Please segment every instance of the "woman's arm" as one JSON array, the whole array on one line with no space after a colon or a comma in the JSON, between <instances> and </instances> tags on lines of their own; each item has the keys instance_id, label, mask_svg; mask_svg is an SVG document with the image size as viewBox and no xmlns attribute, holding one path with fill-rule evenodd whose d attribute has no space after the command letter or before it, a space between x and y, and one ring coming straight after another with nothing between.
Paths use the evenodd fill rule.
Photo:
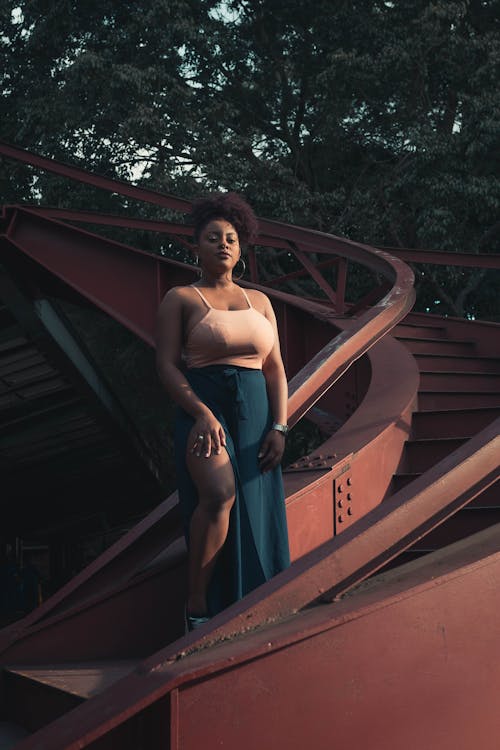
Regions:
<instances>
[{"instance_id":1,"label":"woman's arm","mask_svg":"<svg viewBox=\"0 0 500 750\"><path fill-rule=\"evenodd\" d=\"M275 330L275 342L273 348L263 364L263 373L265 378L273 421L279 424L287 424L288 387L286 375L281 355L276 319L269 299L264 294L265 300L265 315ZM283 455L285 444L285 437L282 433L275 430L270 430L263 442L260 453L262 471L268 471L279 464Z\"/></svg>"},{"instance_id":2,"label":"woman's arm","mask_svg":"<svg viewBox=\"0 0 500 750\"><path fill-rule=\"evenodd\" d=\"M197 437L203 435L203 448L205 456L209 457L212 453L220 453L221 445L225 446L225 434L222 426L213 413L198 397L193 390L181 370L181 359L183 328L183 306L184 302L182 290L174 288L165 295L158 312L155 337L156 343L156 356L157 368L160 379L170 396L180 407L194 418L195 422L189 438L192 452L200 453L201 444Z\"/></svg>"}]
</instances>

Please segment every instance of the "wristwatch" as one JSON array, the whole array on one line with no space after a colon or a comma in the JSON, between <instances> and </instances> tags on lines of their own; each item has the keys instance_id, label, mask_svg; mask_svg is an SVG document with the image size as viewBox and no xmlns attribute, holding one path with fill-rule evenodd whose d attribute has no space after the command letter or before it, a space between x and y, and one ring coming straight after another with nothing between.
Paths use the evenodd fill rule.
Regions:
<instances>
[{"instance_id":1,"label":"wristwatch","mask_svg":"<svg viewBox=\"0 0 500 750\"><path fill-rule=\"evenodd\" d=\"M285 436L286 436L289 430L289 426L285 424L273 423L271 429L280 432Z\"/></svg>"}]
</instances>

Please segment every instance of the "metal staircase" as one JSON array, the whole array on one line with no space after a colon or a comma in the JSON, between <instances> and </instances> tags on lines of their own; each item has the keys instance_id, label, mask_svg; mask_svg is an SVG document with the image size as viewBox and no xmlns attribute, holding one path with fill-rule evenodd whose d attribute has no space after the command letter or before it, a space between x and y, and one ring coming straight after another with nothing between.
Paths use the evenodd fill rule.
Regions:
<instances>
[{"instance_id":1,"label":"metal staircase","mask_svg":"<svg viewBox=\"0 0 500 750\"><path fill-rule=\"evenodd\" d=\"M323 297L308 301L274 288L278 280L260 281L257 252L250 253L251 283L269 293L276 310L290 384L290 422L307 413L320 427L326 439L318 449L294 462L284 474L293 566L194 632L183 636L185 553L174 494L45 603L21 621L1 632L0 740L24 729L30 734L14 745L20 750L135 749L215 747L264 748L342 747L396 750L495 748L499 716L494 698L500 678L491 655L497 644L499 621L494 603L500 575L497 480L499 475L500 341L497 325L409 313L413 300L411 272L402 262L383 252L320 233L262 221L259 246L286 247L317 283ZM21 256L42 289L48 278L87 298L149 342L157 302L169 287L192 279L189 266L149 256L70 226L65 220L96 221L96 216L51 211L10 208L4 213L3 262L16 274ZM344 298L347 264L362 263L386 280L353 307ZM177 210L187 210L187 203L124 186L122 191ZM337 269L335 291L308 257L321 253ZM180 223L163 223L163 230L181 242L189 231ZM64 166L68 176L92 182L93 177ZM120 192L121 185L95 177L100 186ZM58 166L26 154L37 165L56 170ZM80 270L91 263L100 272L90 275ZM113 222L132 225L133 220L115 217ZM114 282L100 284L103 274Z\"/></svg>"},{"instance_id":2,"label":"metal staircase","mask_svg":"<svg viewBox=\"0 0 500 750\"><path fill-rule=\"evenodd\" d=\"M434 318L420 314L411 313L394 331L394 335L410 350L418 365L421 377L418 395L418 408L413 415L411 433L404 447L399 465L391 486L392 493L410 483L438 461L443 459L497 419L500 415L500 361L496 328L487 323ZM491 485L469 504L404 554L402 559L428 552L500 522L500 490L498 482Z\"/></svg>"}]
</instances>

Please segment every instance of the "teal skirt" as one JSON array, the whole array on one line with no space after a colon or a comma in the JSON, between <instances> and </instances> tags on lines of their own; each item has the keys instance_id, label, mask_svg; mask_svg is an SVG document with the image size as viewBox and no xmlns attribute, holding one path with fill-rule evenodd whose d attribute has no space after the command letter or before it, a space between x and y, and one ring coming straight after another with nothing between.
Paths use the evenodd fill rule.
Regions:
<instances>
[{"instance_id":1,"label":"teal skirt","mask_svg":"<svg viewBox=\"0 0 500 750\"><path fill-rule=\"evenodd\" d=\"M265 381L262 371L230 365L213 365L186 370L184 374L197 396L210 408L225 430L227 449L235 476L236 498L231 510L228 535L215 566L208 593L209 612L213 616L290 565L283 484L280 466L264 474L260 471L258 455L261 444L272 423ZM189 527L192 514L198 502L197 491L186 465L187 439L195 420L183 410L178 407L175 425L175 449L178 491L187 544L189 549Z\"/></svg>"}]
</instances>

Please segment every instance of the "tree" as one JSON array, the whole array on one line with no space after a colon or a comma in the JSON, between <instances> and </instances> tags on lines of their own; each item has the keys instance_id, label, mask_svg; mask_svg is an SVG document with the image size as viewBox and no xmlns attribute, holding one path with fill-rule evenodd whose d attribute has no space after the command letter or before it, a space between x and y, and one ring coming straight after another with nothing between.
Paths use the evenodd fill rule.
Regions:
<instances>
[{"instance_id":1,"label":"tree","mask_svg":"<svg viewBox=\"0 0 500 750\"><path fill-rule=\"evenodd\" d=\"M234 155L233 164L245 165L239 175L230 175L244 186L256 186L251 195L261 211L372 243L471 252L499 252L498 206L500 202L499 170L500 102L497 83L500 46L498 2L321 2L312 4L251 1L231 4L239 23L230 25L222 17L219 21L214 54L202 65L205 103L199 109L210 114L204 123L208 136L202 161L207 166L213 143L221 143L220 152ZM498 306L488 307L495 297L485 295L485 274L480 270L425 268L421 279L423 308L436 309L436 300L451 314L498 314ZM206 175L216 183L224 178L218 160ZM473 294L481 283L480 294Z\"/></svg>"},{"instance_id":2,"label":"tree","mask_svg":"<svg viewBox=\"0 0 500 750\"><path fill-rule=\"evenodd\" d=\"M189 196L220 187L244 191L261 215L314 227L375 244L476 252L499 252L500 227L497 207L500 203L499 160L500 107L497 80L500 55L499 0L352 0L305 2L272 0L168 0L79 2L75 0L4 2L0 13L5 29L0 50L5 62L2 89L2 137L54 157L80 163L102 173L136 179L149 186ZM421 308L495 318L499 313L494 274L465 269L428 267L419 278ZM9 168L5 195L94 208L150 213L151 209L80 188L69 196L60 181Z\"/></svg>"}]
</instances>

